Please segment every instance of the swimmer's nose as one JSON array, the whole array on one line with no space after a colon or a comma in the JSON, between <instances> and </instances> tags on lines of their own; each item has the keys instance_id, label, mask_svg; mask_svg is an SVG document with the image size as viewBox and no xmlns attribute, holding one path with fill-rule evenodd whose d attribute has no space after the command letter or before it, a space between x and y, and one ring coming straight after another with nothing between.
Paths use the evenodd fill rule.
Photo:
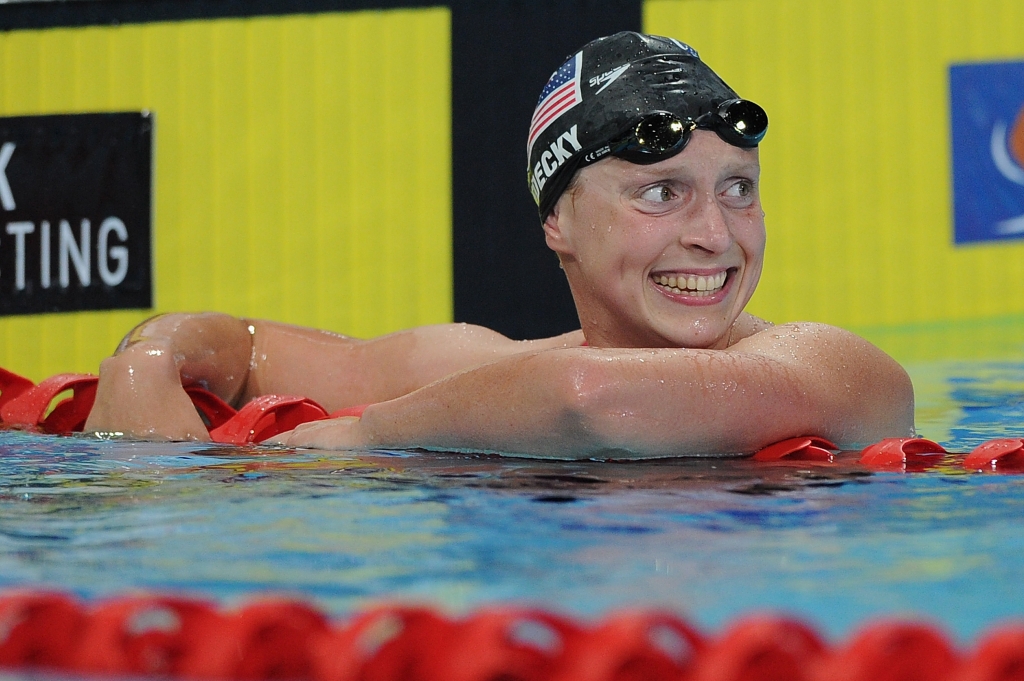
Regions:
<instances>
[{"instance_id":1,"label":"swimmer's nose","mask_svg":"<svg viewBox=\"0 0 1024 681\"><path fill-rule=\"evenodd\" d=\"M734 237L724 214L723 209L715 199L713 195L709 195L683 217L686 222L683 226L680 237L680 242L685 249L692 250L697 250L713 254L718 254L727 251L734 241Z\"/></svg>"}]
</instances>

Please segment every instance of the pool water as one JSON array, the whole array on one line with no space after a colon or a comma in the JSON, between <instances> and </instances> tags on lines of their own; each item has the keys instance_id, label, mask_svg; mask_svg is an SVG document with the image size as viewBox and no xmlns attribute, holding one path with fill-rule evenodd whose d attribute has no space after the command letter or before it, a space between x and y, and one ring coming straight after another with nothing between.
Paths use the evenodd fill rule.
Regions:
<instances>
[{"instance_id":1,"label":"pool water","mask_svg":"<svg viewBox=\"0 0 1024 681\"><path fill-rule=\"evenodd\" d=\"M765 465L746 460L666 460L634 463L562 462L432 453L293 452L274 449L99 441L85 437L53 437L0 432L0 587L58 587L92 599L139 588L212 596L226 606L267 591L306 598L336 617L385 599L425 602L455 614L496 602L530 603L586 619L629 605L670 608L714 631L740 614L767 609L790 611L836 639L878 616L907 616L934 621L966 643L996 622L1024 616L1019 584L1024 583L1024 476L968 473L950 462L925 473L873 473L857 465L855 453L841 455L837 465ZM918 390L918 432L962 453L991 438L1024 435L1024 362L982 360L970 362L932 361L909 366Z\"/></svg>"}]
</instances>

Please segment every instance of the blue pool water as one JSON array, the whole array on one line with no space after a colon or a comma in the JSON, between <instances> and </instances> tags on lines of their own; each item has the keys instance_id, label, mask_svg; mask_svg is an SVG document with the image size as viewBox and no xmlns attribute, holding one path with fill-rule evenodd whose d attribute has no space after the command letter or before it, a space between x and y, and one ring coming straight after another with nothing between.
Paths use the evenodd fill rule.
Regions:
<instances>
[{"instance_id":1,"label":"blue pool water","mask_svg":"<svg viewBox=\"0 0 1024 681\"><path fill-rule=\"evenodd\" d=\"M587 619L624 606L668 606L711 630L750 610L780 609L797 614L833 637L845 636L867 619L898 614L933 620L965 642L996 622L1024 616L1020 585L1024 580L1024 476L966 473L952 464L923 474L869 473L845 455L838 467L768 466L742 460L669 460L639 463L549 462L460 455L379 452L371 455L122 442L0 433L0 586L56 586L92 598L135 589L172 590L215 597L226 605L269 591L306 597L338 617L376 601L397 598L429 603L455 613L504 600L536 604ZM927 362L910 367L918 392L919 433L961 453L992 437L1024 435L1024 361Z\"/></svg>"}]
</instances>

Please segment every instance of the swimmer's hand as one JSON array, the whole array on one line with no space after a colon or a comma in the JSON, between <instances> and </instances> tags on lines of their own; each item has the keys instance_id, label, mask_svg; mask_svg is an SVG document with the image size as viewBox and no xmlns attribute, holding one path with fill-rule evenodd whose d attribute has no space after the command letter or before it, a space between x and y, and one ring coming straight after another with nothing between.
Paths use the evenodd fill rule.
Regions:
<instances>
[{"instance_id":1,"label":"swimmer's hand","mask_svg":"<svg viewBox=\"0 0 1024 681\"><path fill-rule=\"evenodd\" d=\"M140 342L103 361L100 367L100 379L94 405L85 424L85 431L106 434L118 434L130 437L153 440L163 439L180 441L191 440L210 441L207 429L181 384L178 368L171 353L159 343Z\"/></svg>"},{"instance_id":2,"label":"swimmer's hand","mask_svg":"<svg viewBox=\"0 0 1024 681\"><path fill-rule=\"evenodd\" d=\"M316 421L302 424L290 431L280 434L265 443L276 444L291 447L338 450L365 449L372 446L359 417L347 416L338 418Z\"/></svg>"}]
</instances>

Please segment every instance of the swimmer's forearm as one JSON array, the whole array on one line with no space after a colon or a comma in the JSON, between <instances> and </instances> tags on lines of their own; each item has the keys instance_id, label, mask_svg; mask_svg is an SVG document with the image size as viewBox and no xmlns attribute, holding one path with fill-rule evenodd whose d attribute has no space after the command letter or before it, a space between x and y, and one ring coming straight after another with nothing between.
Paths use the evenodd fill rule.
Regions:
<instances>
[{"instance_id":1,"label":"swimmer's forearm","mask_svg":"<svg viewBox=\"0 0 1024 681\"><path fill-rule=\"evenodd\" d=\"M576 388L559 379L561 372L553 370L550 351L517 356L452 375L398 399L371 406L365 411L358 427L368 447L393 448L427 448L546 455L558 454L568 457L585 456L596 445L574 422L580 396Z\"/></svg>"},{"instance_id":2,"label":"swimmer's forearm","mask_svg":"<svg viewBox=\"0 0 1024 681\"><path fill-rule=\"evenodd\" d=\"M289 446L333 449L418 448L528 454L544 456L583 457L593 449L582 432L567 440L567 436L574 430L570 417L572 399L562 395L563 383L552 380L547 352L521 355L454 374L407 395L369 406L360 417L306 423L274 440Z\"/></svg>"},{"instance_id":3,"label":"swimmer's forearm","mask_svg":"<svg viewBox=\"0 0 1024 681\"><path fill-rule=\"evenodd\" d=\"M408 448L416 447L521 453L542 456L615 458L750 453L777 440L804 435L820 435L847 447L887 437L908 437L913 429L913 390L904 372L882 353L845 333L845 342L830 362L796 361L749 352L689 351L617 351L565 350L518 357L454 375L402 398L366 409L361 423L351 428L360 434L353 446Z\"/></svg>"}]
</instances>

